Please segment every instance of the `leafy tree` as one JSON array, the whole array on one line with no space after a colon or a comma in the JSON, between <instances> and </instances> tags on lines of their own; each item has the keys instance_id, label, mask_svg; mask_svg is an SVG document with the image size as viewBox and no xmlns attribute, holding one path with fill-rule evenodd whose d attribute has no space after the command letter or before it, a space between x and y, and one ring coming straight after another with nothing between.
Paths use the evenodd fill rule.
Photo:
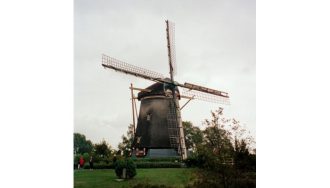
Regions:
<instances>
[{"instance_id":1,"label":"leafy tree","mask_svg":"<svg viewBox=\"0 0 330 188\"><path fill-rule=\"evenodd\" d=\"M112 153L111 150L111 146L104 140L102 140L99 144L95 144L94 146L95 150L95 154L99 157L104 159L110 157Z\"/></svg>"},{"instance_id":2,"label":"leafy tree","mask_svg":"<svg viewBox=\"0 0 330 188\"><path fill-rule=\"evenodd\" d=\"M133 126L131 123L128 127L128 130L125 137L125 135L122 135L122 142L118 144L118 149L122 151L123 151L124 155L125 156L129 156L132 148L133 136L134 133L133 132L134 128L133 130Z\"/></svg>"},{"instance_id":3,"label":"leafy tree","mask_svg":"<svg viewBox=\"0 0 330 188\"><path fill-rule=\"evenodd\" d=\"M197 127L193 126L193 124L189 121L183 121L182 123L184 131L186 145L187 149L190 149L195 150L197 145L201 143L202 143L203 139L203 134L201 130Z\"/></svg>"},{"instance_id":4,"label":"leafy tree","mask_svg":"<svg viewBox=\"0 0 330 188\"><path fill-rule=\"evenodd\" d=\"M249 178L244 174L245 170L255 172L255 155L250 154L251 146L253 141L252 137L246 135L246 130L241 127L240 122L235 119L224 118L223 109L219 108L218 110L211 112L212 116L210 120L206 119L204 123L207 126L203 132L203 143L196 145L196 151L194 155L194 160L198 166L204 170L199 175L203 178L192 187L223 187L227 188L236 187L255 187L255 177Z\"/></svg>"},{"instance_id":5,"label":"leafy tree","mask_svg":"<svg viewBox=\"0 0 330 188\"><path fill-rule=\"evenodd\" d=\"M82 155L85 162L88 162L90 158L90 154L89 153L85 153Z\"/></svg>"},{"instance_id":6,"label":"leafy tree","mask_svg":"<svg viewBox=\"0 0 330 188\"><path fill-rule=\"evenodd\" d=\"M86 139L85 135L78 133L74 133L74 153L76 154L91 153L93 150L93 145L91 141L90 140L86 140Z\"/></svg>"},{"instance_id":7,"label":"leafy tree","mask_svg":"<svg viewBox=\"0 0 330 188\"><path fill-rule=\"evenodd\" d=\"M207 147L207 148L212 149L213 153L223 162L224 162L229 158L232 156L233 146L230 138L231 134L231 132L227 131L225 128L226 125L230 120L223 117L223 110L224 109L220 108L214 112L211 112L212 116L212 117L211 121L206 119L204 123L207 126L205 130L203 131L204 135L204 142Z\"/></svg>"}]
</instances>

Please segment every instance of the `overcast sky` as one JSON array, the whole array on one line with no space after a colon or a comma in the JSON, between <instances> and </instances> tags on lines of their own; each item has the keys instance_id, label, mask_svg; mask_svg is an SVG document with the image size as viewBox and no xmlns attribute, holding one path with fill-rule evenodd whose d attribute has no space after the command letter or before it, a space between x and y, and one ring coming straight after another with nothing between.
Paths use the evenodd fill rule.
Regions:
<instances>
[{"instance_id":1,"label":"overcast sky","mask_svg":"<svg viewBox=\"0 0 330 188\"><path fill-rule=\"evenodd\" d=\"M251 133L255 138L256 116L256 86L255 82L256 64L255 0L181 1L143 1L75 0L74 21L74 93L74 131L81 133L94 142L100 142L103 138L115 148L120 141L122 134L126 134L127 128L132 121L129 84L133 83L136 87L144 88L152 84L153 82L102 68L101 63L101 54L103 53L128 63L161 73L165 76L169 76L166 41L165 20L169 19L175 23L177 71L176 80L181 83L188 82L223 91L229 92L231 105L222 105L196 100L189 103L182 111L183 120L192 122L196 126L202 127L202 121L206 118L210 118L210 111L216 109L220 106L224 108L225 116L237 118ZM181 106L186 100L180 100Z\"/></svg>"}]
</instances>

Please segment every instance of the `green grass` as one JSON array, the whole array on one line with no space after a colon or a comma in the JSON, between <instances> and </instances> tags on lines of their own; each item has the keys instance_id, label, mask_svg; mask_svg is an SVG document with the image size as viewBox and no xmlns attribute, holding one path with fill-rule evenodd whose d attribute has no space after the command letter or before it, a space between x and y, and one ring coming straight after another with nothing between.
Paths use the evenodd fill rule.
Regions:
<instances>
[{"instance_id":1,"label":"green grass","mask_svg":"<svg viewBox=\"0 0 330 188\"><path fill-rule=\"evenodd\" d=\"M124 188L131 187L139 183L147 183L155 185L164 185L176 187L183 187L190 183L192 183L195 177L195 169L187 168L154 168L152 169L137 169L137 175L133 179L127 180L120 182L116 181L117 178L113 169L101 170L92 170L94 171L84 170L74 171L74 187L77 188Z\"/></svg>"}]
</instances>

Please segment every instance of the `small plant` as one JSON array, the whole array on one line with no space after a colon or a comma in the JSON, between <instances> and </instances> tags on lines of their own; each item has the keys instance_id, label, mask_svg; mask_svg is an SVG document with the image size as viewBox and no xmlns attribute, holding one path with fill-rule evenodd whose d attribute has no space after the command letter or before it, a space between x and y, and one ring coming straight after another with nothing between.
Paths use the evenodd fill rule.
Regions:
<instances>
[{"instance_id":1,"label":"small plant","mask_svg":"<svg viewBox=\"0 0 330 188\"><path fill-rule=\"evenodd\" d=\"M118 178L125 178L123 179L129 178L133 178L136 174L136 165L134 163L132 159L117 159L114 165L115 169L115 172ZM124 175L124 170L126 171ZM124 177L122 176L126 176Z\"/></svg>"}]
</instances>

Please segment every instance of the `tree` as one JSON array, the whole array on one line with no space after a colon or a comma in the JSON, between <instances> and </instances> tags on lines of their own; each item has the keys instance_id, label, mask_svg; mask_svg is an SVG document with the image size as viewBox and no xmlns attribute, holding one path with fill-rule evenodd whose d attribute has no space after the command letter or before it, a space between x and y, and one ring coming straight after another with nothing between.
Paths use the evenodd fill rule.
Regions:
<instances>
[{"instance_id":1,"label":"tree","mask_svg":"<svg viewBox=\"0 0 330 188\"><path fill-rule=\"evenodd\" d=\"M212 117L211 121L206 119L204 123L207 126L205 130L203 131L204 135L204 139L205 143L208 148L212 149L213 153L223 162L232 156L233 146L231 140L231 132L225 129L225 128L227 124L230 120L224 117L223 116L223 110L224 109L220 108L219 109L213 112L211 112L212 116Z\"/></svg>"},{"instance_id":2,"label":"tree","mask_svg":"<svg viewBox=\"0 0 330 188\"><path fill-rule=\"evenodd\" d=\"M125 137L125 135L122 135L122 142L118 144L118 149L121 150L126 157L129 156L132 148L133 136L134 133L133 132L134 128L133 130L133 126L131 123L128 127L128 130Z\"/></svg>"},{"instance_id":3,"label":"tree","mask_svg":"<svg viewBox=\"0 0 330 188\"><path fill-rule=\"evenodd\" d=\"M74 153L76 154L91 153L93 150L93 145L91 141L90 140L86 140L86 139L85 135L78 133L74 133Z\"/></svg>"},{"instance_id":4,"label":"tree","mask_svg":"<svg viewBox=\"0 0 330 188\"><path fill-rule=\"evenodd\" d=\"M104 140L102 140L99 144L95 144L94 146L95 150L95 154L99 157L104 159L110 157L112 153L111 150L111 146Z\"/></svg>"},{"instance_id":5,"label":"tree","mask_svg":"<svg viewBox=\"0 0 330 188\"><path fill-rule=\"evenodd\" d=\"M203 124L207 126L203 132L203 142L197 145L195 155L195 161L200 168L204 169L200 175L203 179L196 183L193 187L222 187L226 188L237 187L255 187L255 177L250 178L243 174L246 171L255 171L255 156L250 153L251 142L253 144L253 138L246 134L246 130L242 128L239 121L235 119L225 118L223 114L223 109L221 108L211 113L212 115L211 120L206 119Z\"/></svg>"},{"instance_id":6,"label":"tree","mask_svg":"<svg viewBox=\"0 0 330 188\"><path fill-rule=\"evenodd\" d=\"M203 139L203 134L201 130L197 127L193 126L193 124L189 121L183 121L182 123L184 131L186 145L187 149L190 149L195 150L197 145L201 143L202 143Z\"/></svg>"}]
</instances>

